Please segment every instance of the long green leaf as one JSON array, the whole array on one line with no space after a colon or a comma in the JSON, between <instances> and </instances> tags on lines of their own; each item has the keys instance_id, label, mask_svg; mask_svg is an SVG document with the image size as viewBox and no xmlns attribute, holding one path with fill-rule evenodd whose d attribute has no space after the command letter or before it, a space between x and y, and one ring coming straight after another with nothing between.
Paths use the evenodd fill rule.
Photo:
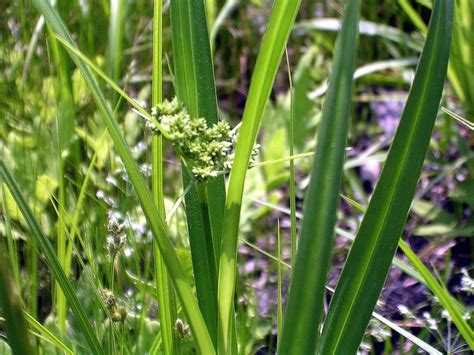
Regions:
<instances>
[{"instance_id":1,"label":"long green leaf","mask_svg":"<svg viewBox=\"0 0 474 355\"><path fill-rule=\"evenodd\" d=\"M77 322L90 346L92 352L98 354L104 354L104 353L88 319L86 314L79 301L72 286L63 270L61 265L55 253L53 248L48 239L43 233L38 223L14 179L7 167L2 159L0 159L0 173L9 189L26 221L31 231L32 236L37 242L41 251L43 252L46 261L63 292L74 313Z\"/></svg>"},{"instance_id":2,"label":"long green leaf","mask_svg":"<svg viewBox=\"0 0 474 355\"><path fill-rule=\"evenodd\" d=\"M295 20L301 0L276 0L262 43L253 74L237 143L234 164L231 171L224 216L224 221L220 259L218 291L219 309L219 351L223 353L230 353L231 349L233 304L235 288L236 270L236 260L240 215L245 178L250 158L261 122L262 114L269 97L270 93L284 50L288 38Z\"/></svg>"},{"instance_id":3,"label":"long green leaf","mask_svg":"<svg viewBox=\"0 0 474 355\"><path fill-rule=\"evenodd\" d=\"M448 77L455 93L460 100L465 110L465 115L467 120L472 126L474 123L474 28L474 2L471 0L455 0L456 4L455 21L456 25L453 29L453 34L451 55L448 70Z\"/></svg>"},{"instance_id":4,"label":"long green leaf","mask_svg":"<svg viewBox=\"0 0 474 355\"><path fill-rule=\"evenodd\" d=\"M214 348L202 316L190 286L187 281L186 275L180 263L175 250L171 242L167 228L160 216L153 202L150 191L147 187L130 150L124 138L108 104L100 90L96 81L88 67L78 55L68 49L69 52L82 74L95 100L99 110L107 126L108 131L113 141L114 145L124 164L131 182L134 187L154 237L157 242L179 298L191 327L197 346L202 353L211 354L215 352ZM73 45L73 40L59 15L46 0L33 0L33 4L45 18L49 26L70 45Z\"/></svg>"},{"instance_id":5,"label":"long green leaf","mask_svg":"<svg viewBox=\"0 0 474 355\"><path fill-rule=\"evenodd\" d=\"M5 318L5 325L9 344L14 354L36 354L37 352L31 338L28 333L28 329L22 313L21 299L16 286L13 281L11 269L7 255L4 251L3 241L0 241L0 305L2 308L2 312Z\"/></svg>"},{"instance_id":6,"label":"long green leaf","mask_svg":"<svg viewBox=\"0 0 474 355\"><path fill-rule=\"evenodd\" d=\"M29 314L23 310L23 314L26 320L32 328L36 330L41 336L44 339L59 349L60 349L65 353L69 355L74 355L74 352L67 346L48 329L39 322L33 317Z\"/></svg>"},{"instance_id":7,"label":"long green leaf","mask_svg":"<svg viewBox=\"0 0 474 355\"><path fill-rule=\"evenodd\" d=\"M171 11L172 40L175 68L175 86L178 97L186 106L192 118L204 117L210 126L218 121L217 101L214 76L204 2L200 0L191 1L185 0L171 0ZM199 304L214 343L217 343L217 274L218 256L220 247L225 199L224 176L220 176L204 185L193 186L186 195L186 211L196 288ZM183 170L183 186L188 186L191 181L189 174Z\"/></svg>"},{"instance_id":8,"label":"long green leaf","mask_svg":"<svg viewBox=\"0 0 474 355\"><path fill-rule=\"evenodd\" d=\"M317 336L314 330L319 328L319 324L322 319L326 280L331 258L341 179L352 99L353 76L357 46L358 23L360 10L360 0L350 0L346 6L342 27L337 42L330 77L328 93L324 104L321 123L318 133L316 153L314 157L310 184L305 199L304 214L295 265L292 275L284 322L280 351L281 354L292 354L297 352L310 353L315 352Z\"/></svg>"},{"instance_id":9,"label":"long green leaf","mask_svg":"<svg viewBox=\"0 0 474 355\"><path fill-rule=\"evenodd\" d=\"M155 337L155 344L158 344L160 336L163 341L163 352L166 354L179 353L177 347L179 343L174 335L175 333L173 328L177 317L175 303L176 303L174 291L170 285L169 276L165 266L164 261L156 241L154 241L154 251L155 273L157 288L158 299L160 310L160 328L161 332ZM162 0L155 0L154 5L153 28L153 70L152 93L152 105L155 106L162 102L163 90L163 72L162 68L163 44L163 7ZM163 165L163 139L162 135L153 135L152 140L152 188L153 198L161 218L165 219L164 197L163 180L164 176Z\"/></svg>"},{"instance_id":10,"label":"long green leaf","mask_svg":"<svg viewBox=\"0 0 474 355\"><path fill-rule=\"evenodd\" d=\"M58 186L58 203L64 207L65 203L65 183L64 174L65 160L62 154L67 150L69 146L74 133L74 129L75 107L73 98L71 78L70 60L63 48L54 37L51 40L51 46L58 73L57 98L57 111L56 118L58 149L57 156L58 168L57 172ZM66 249L67 245L66 241L65 224L65 209L61 208L58 213L57 254L63 270L66 270ZM58 319L58 325L60 330L64 331L66 328L67 307L65 297L58 285L56 291L55 308Z\"/></svg>"},{"instance_id":11,"label":"long green leaf","mask_svg":"<svg viewBox=\"0 0 474 355\"><path fill-rule=\"evenodd\" d=\"M417 272L417 279L425 284L429 289L437 298L442 306L447 310L453 322L460 331L461 334L470 346L472 347L474 343L473 339L474 335L469 325L462 315L464 307L455 300L448 291L432 274L417 255L403 239L400 239L398 245L407 258L415 268ZM361 205L354 201L346 197L342 197L350 204L363 213L367 210ZM392 259L395 263L396 258Z\"/></svg>"},{"instance_id":12,"label":"long green leaf","mask_svg":"<svg viewBox=\"0 0 474 355\"><path fill-rule=\"evenodd\" d=\"M407 217L426 154L442 94L448 61L452 26L453 4L452 0L438 0L435 4L427 38L413 84L398 128L380 179L377 185L341 275L326 318L318 350L319 354L350 353L356 352L380 293Z\"/></svg>"}]
</instances>

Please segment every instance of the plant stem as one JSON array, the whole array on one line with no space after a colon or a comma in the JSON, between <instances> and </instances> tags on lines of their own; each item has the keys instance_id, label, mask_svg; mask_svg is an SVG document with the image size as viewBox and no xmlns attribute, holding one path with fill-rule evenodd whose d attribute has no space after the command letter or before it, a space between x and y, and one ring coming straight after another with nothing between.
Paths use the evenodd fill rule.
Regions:
<instances>
[{"instance_id":1,"label":"plant stem","mask_svg":"<svg viewBox=\"0 0 474 355\"><path fill-rule=\"evenodd\" d=\"M165 354L179 354L179 342L175 339L173 326L177 316L176 311L174 291L169 282L169 277L157 243L154 241L153 245L156 281L158 294L158 300L160 308L161 334ZM153 70L152 93L152 105L156 107L162 100L162 82L163 78L162 67L162 0L155 0L154 5L153 34ZM163 182L163 139L161 135L153 135L152 140L152 188L153 200L162 219L166 220L165 216Z\"/></svg>"},{"instance_id":2,"label":"plant stem","mask_svg":"<svg viewBox=\"0 0 474 355\"><path fill-rule=\"evenodd\" d=\"M58 230L57 238L57 253L61 266L64 270L66 266L66 242L65 219L65 192L64 169L64 161L60 155L58 158L58 188L59 192L58 201L58 222L57 226ZM56 309L58 320L58 326L62 331L66 331L66 299L58 283L56 285Z\"/></svg>"}]
</instances>

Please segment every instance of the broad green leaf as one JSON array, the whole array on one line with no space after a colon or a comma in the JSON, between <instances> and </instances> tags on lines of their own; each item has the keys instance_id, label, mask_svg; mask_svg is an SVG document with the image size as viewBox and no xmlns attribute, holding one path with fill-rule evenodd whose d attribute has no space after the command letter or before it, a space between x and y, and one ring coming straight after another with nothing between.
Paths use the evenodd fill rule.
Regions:
<instances>
[{"instance_id":1,"label":"broad green leaf","mask_svg":"<svg viewBox=\"0 0 474 355\"><path fill-rule=\"evenodd\" d=\"M337 42L331 71L329 88L323 107L322 118L318 130L316 151L311 172L311 180L305 198L304 214L294 269L293 268L280 346L280 354L313 353L316 347L317 333L323 314L326 281L332 255L332 250L339 195L352 100L353 74L355 68L360 10L360 0L350 0L346 6L342 27Z\"/></svg>"},{"instance_id":2,"label":"broad green leaf","mask_svg":"<svg viewBox=\"0 0 474 355\"><path fill-rule=\"evenodd\" d=\"M246 173L251 155L257 136L261 122L263 111L270 95L271 90L285 47L288 38L293 26L300 4L302 0L283 0L275 2L259 52L253 74L236 146L235 160L231 172L225 208L219 271L218 295L219 307L219 328L218 347L220 353L231 353L231 347L233 316L233 308L236 274L236 259L241 207Z\"/></svg>"},{"instance_id":3,"label":"broad green leaf","mask_svg":"<svg viewBox=\"0 0 474 355\"><path fill-rule=\"evenodd\" d=\"M400 239L398 245L410 262L415 268L416 276L414 278L423 283L436 296L440 303L449 314L454 323L458 328L463 336L467 339L473 335L469 325L463 317L463 312L465 311L465 307L452 297L446 287L437 280L417 255L403 239ZM360 211L364 213L367 212L365 208L356 202L346 197L344 199ZM397 257L393 258L393 259L393 264L396 266ZM372 315L376 315L375 311ZM413 341L417 344L417 341Z\"/></svg>"},{"instance_id":4,"label":"broad green leaf","mask_svg":"<svg viewBox=\"0 0 474 355\"><path fill-rule=\"evenodd\" d=\"M203 0L190 1L186 0L171 0L171 19L173 54L175 67L175 87L178 97L185 105L192 118L204 117L209 126L219 121L218 115L216 92L211 52L206 18L205 5ZM206 183L207 186L193 186L185 196L186 204L186 211L198 301L214 342L217 343L217 272L219 249L220 249L225 198L225 190L224 177L220 176ZM191 183L191 179L187 171L183 170L183 186L187 186Z\"/></svg>"},{"instance_id":5,"label":"broad green leaf","mask_svg":"<svg viewBox=\"0 0 474 355\"><path fill-rule=\"evenodd\" d=\"M449 55L453 9L453 2L449 0L438 0L435 4L427 38L408 99L381 176L372 197L341 275L326 318L318 350L319 354L348 353L356 353L374 307L379 296L406 220L427 151L443 90Z\"/></svg>"}]
</instances>

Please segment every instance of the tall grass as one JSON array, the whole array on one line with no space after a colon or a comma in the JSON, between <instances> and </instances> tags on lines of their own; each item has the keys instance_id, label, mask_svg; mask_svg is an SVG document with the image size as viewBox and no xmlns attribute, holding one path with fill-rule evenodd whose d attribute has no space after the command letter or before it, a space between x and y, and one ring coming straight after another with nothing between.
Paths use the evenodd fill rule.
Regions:
<instances>
[{"instance_id":1,"label":"tall grass","mask_svg":"<svg viewBox=\"0 0 474 355\"><path fill-rule=\"evenodd\" d=\"M93 172L98 153L94 154L79 193L74 213L69 217L69 183L65 178L67 156L78 166L78 160L72 147L76 114L73 97L70 58L79 70L84 84L93 100L126 173L153 237L153 263L152 282L147 281L149 270L148 260L135 259L137 276L129 276L140 291L142 303L147 297L156 298L159 309L159 330L151 330L152 340L147 349L152 353L181 354L194 347L202 354L241 354L245 344L237 329L248 325L236 322L244 317L242 308L235 309L236 289L240 283L237 272L243 198L249 164L274 83L302 0L275 0L258 53L235 147L235 154L226 190L224 173L205 181L196 179L186 166L186 156L177 148L174 152L181 160L186 219L189 241L173 240L170 223L174 210L167 215L165 204L165 145L173 140L162 121L122 89L126 13L133 3L125 0L110 1L109 39L105 72L74 40L58 10L47 0L33 0L33 4L46 21L58 79L57 104L57 175L58 179L56 252L3 157L0 161L0 175L22 214L31 233L32 242L36 243L58 285L54 309L62 336L68 332L68 311L70 307L91 353L128 353L126 328L130 323L114 325L110 314L108 328L91 322L70 275L76 235L79 239L89 266L84 265L80 252L77 258L83 275L99 294L101 282L90 251L77 229L89 181L97 178ZM269 256L278 263L278 307L277 311L278 353L355 354L370 320L374 316L426 349L433 349L423 341L373 312L398 245L414 265L416 272L396 259L395 263L425 282L438 298L470 347L474 348L474 335L455 301L404 242L400 240L428 148L443 92L449 58L454 6L451 0L435 0L423 50L405 108L379 180L363 219L332 298L329 310L325 312L326 284L330 267L353 96L354 74L357 61L359 24L362 0L347 0L333 55L330 76L317 133L309 186L306 192L300 234L296 233L296 205L294 155L294 116L298 102L290 74L290 204L292 251L290 286L287 301L283 306L283 263L281 248L283 243L278 222L276 257ZM211 43L227 12L217 15L218 1L171 0L169 21L171 29L172 65L168 66L174 92L194 121L202 117L210 127L220 121ZM9 256L5 257L0 243L0 283L9 343L17 353L34 353L37 349L27 341L29 331L21 315L24 308L16 295L14 283L6 274L10 262L18 263L10 237ZM127 134L112 107L119 107L122 99L157 129L151 140L151 182L145 179L125 138ZM153 4L151 106L156 107L163 102L166 65L164 47L167 42L163 24L167 21L163 1L155 0ZM71 354L68 342L49 331L36 320L37 308L33 307L27 315L28 324L59 349ZM191 282L181 244L189 243L193 277ZM108 283L113 286L120 263L113 257ZM145 320L145 309L140 316L134 315L143 331L152 328ZM400 1L406 11L411 11L406 2ZM18 269L13 274L19 283Z\"/></svg>"}]
</instances>

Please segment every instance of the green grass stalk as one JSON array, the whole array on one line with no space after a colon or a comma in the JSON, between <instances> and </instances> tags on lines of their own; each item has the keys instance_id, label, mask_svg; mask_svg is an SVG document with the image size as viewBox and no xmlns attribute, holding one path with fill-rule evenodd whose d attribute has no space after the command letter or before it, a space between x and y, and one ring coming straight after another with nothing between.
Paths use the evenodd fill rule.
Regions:
<instances>
[{"instance_id":1,"label":"green grass stalk","mask_svg":"<svg viewBox=\"0 0 474 355\"><path fill-rule=\"evenodd\" d=\"M169 276L164 263L158 244L154 241L153 246L155 273L158 297L158 302L160 309L160 326L164 354L179 354L179 341L175 338L173 327L177 317L176 312L174 291L169 281ZM163 5L162 0L154 0L153 25L153 67L152 90L152 106L158 105L163 99L162 87L163 83L163 62L162 64L163 50ZM153 199L161 219L166 220L164 204L163 175L163 139L161 135L153 135L152 140L152 189Z\"/></svg>"}]
</instances>

